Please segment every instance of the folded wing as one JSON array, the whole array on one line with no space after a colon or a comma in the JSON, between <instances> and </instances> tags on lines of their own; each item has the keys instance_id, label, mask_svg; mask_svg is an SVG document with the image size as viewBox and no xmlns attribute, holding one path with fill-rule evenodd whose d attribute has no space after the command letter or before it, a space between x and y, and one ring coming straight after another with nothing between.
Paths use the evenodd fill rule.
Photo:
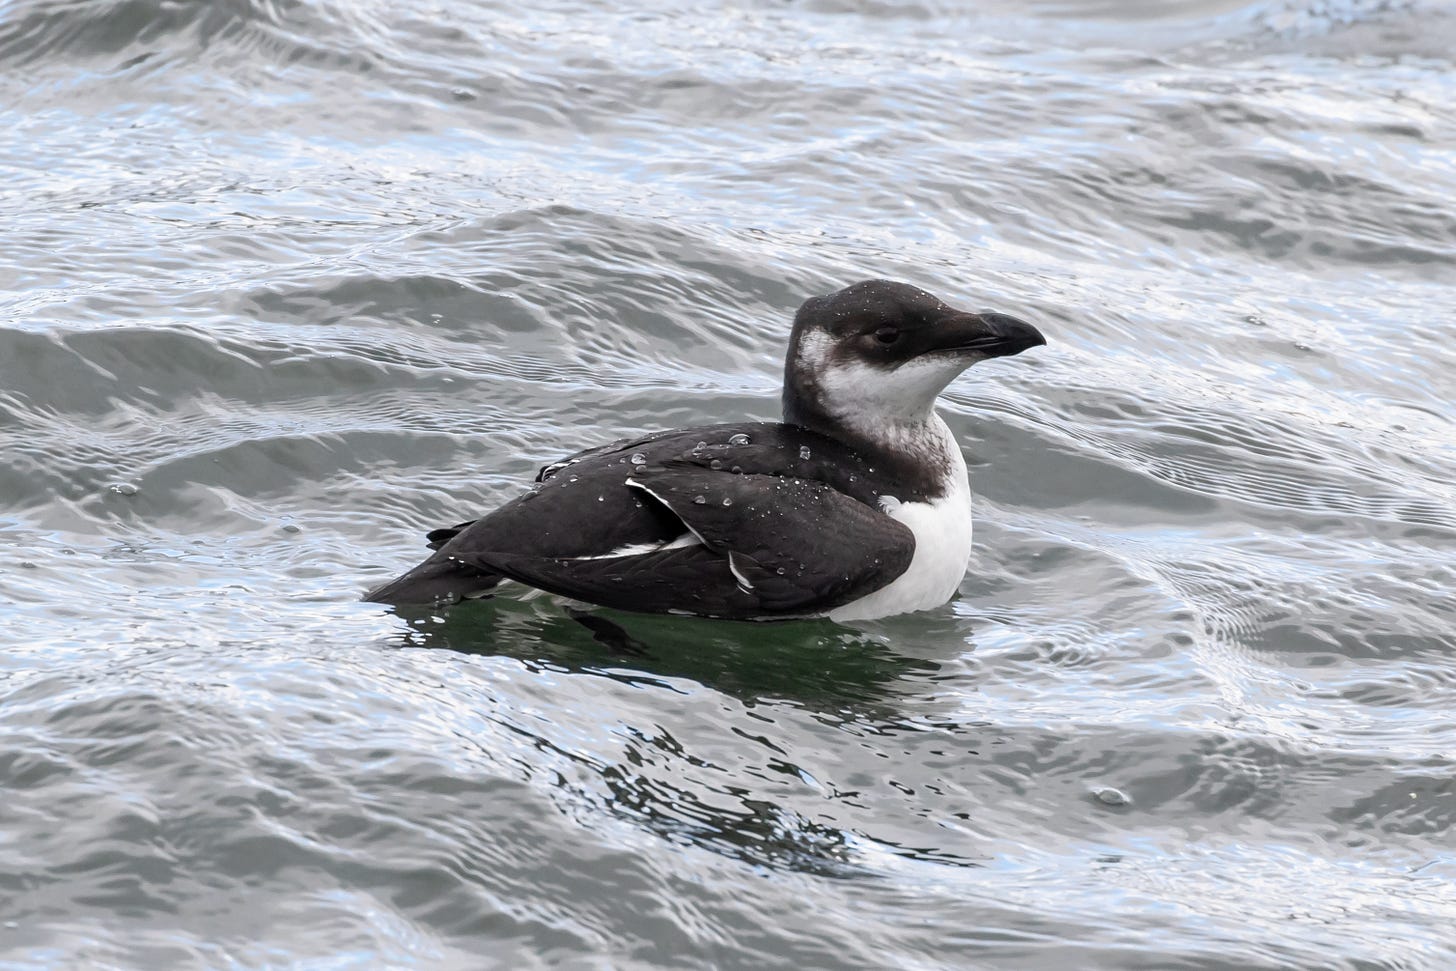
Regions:
<instances>
[{"instance_id":1,"label":"folded wing","mask_svg":"<svg viewBox=\"0 0 1456 971\"><path fill-rule=\"evenodd\" d=\"M530 490L479 519L429 533L433 555L412 570L366 595L377 602L438 604L484 594L505 577L579 600L622 609L742 618L813 615L829 610L885 586L908 567L915 545L909 529L879 511L875 471L841 445L788 426L766 423L754 426L710 426L620 442L582 452L542 469Z\"/></svg>"},{"instance_id":2,"label":"folded wing","mask_svg":"<svg viewBox=\"0 0 1456 971\"><path fill-rule=\"evenodd\" d=\"M888 584L908 567L915 547L911 530L871 507L819 481L762 474L739 474L682 463L638 469L624 484L671 513L687 532L689 543L677 538L654 549L638 548L624 555L575 557L533 555L522 551L480 550L461 555L462 564L493 571L555 593L611 607L650 612L678 612L729 618L815 615L852 601Z\"/></svg>"}]
</instances>

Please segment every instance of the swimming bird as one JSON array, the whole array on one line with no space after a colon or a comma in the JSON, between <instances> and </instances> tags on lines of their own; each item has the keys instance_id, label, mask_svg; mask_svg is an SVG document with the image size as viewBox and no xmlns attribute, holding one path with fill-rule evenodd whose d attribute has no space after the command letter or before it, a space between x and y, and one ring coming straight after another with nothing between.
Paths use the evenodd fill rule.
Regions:
<instances>
[{"instance_id":1,"label":"swimming bird","mask_svg":"<svg viewBox=\"0 0 1456 971\"><path fill-rule=\"evenodd\" d=\"M635 611L753 620L824 617L837 621L870 619L939 606L954 596L968 568L972 534L970 491L961 449L935 408L936 398L966 367L989 358L1013 355L1046 342L1034 326L1002 313L958 311L914 285L870 279L804 302L794 318L784 369L781 422L730 423L658 432L581 451L542 468L529 490L478 519L427 534L432 554L415 568L365 594L373 602L440 606L489 594L505 579L588 604Z\"/></svg>"}]
</instances>

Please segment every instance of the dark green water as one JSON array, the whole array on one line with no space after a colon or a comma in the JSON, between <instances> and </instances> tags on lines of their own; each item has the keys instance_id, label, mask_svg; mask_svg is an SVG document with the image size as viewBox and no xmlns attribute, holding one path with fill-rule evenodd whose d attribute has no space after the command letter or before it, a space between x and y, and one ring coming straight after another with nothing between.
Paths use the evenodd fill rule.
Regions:
<instances>
[{"instance_id":1,"label":"dark green water","mask_svg":"<svg viewBox=\"0 0 1456 971\"><path fill-rule=\"evenodd\" d=\"M1456 14L1443 2L1220 0L955 4L857 1L510 6L449 0L15 0L0 3L0 721L0 967L31 968L1333 968L1446 969L1456 965L1456 342ZM1016 313L1044 329L1049 347L972 369L942 408L967 450L978 517L972 572L947 608L857 627L737 625L618 615L648 653L615 658L548 603L496 601L413 619L355 601L361 591L419 558L421 532L501 502L550 459L636 430L774 415L782 344L798 301L870 275L907 279L955 303Z\"/></svg>"}]
</instances>

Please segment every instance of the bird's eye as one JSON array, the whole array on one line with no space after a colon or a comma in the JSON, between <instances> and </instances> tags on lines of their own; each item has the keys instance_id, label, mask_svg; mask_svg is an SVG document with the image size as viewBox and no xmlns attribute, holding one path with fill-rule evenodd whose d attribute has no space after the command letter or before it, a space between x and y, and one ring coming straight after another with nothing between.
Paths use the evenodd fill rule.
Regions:
<instances>
[{"instance_id":1,"label":"bird's eye","mask_svg":"<svg viewBox=\"0 0 1456 971\"><path fill-rule=\"evenodd\" d=\"M874 335L876 340L883 345L890 345L895 343L900 337L900 331L892 327L882 327L877 330Z\"/></svg>"}]
</instances>

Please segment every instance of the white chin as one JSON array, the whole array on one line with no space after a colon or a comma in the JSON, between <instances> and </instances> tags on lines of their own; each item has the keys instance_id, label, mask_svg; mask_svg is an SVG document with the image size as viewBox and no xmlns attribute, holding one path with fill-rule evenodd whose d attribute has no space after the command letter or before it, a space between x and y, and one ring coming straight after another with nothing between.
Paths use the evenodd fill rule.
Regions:
<instances>
[{"instance_id":1,"label":"white chin","mask_svg":"<svg viewBox=\"0 0 1456 971\"><path fill-rule=\"evenodd\" d=\"M826 411L852 424L892 423L919 423L928 420L938 396L953 380L976 360L976 356L946 353L918 357L892 370L885 370L866 364L835 364L820 373L818 381Z\"/></svg>"}]
</instances>

